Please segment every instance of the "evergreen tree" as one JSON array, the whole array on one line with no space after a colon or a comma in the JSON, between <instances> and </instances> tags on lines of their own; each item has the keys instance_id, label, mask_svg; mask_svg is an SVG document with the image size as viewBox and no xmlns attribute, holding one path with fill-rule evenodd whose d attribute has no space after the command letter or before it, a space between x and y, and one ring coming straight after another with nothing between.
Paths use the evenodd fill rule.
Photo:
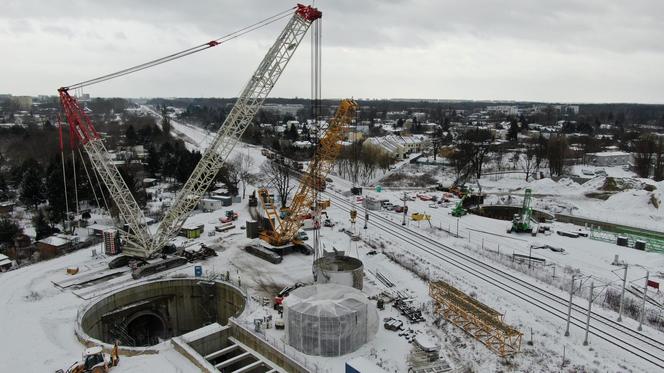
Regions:
<instances>
[{"instance_id":1,"label":"evergreen tree","mask_svg":"<svg viewBox=\"0 0 664 373\"><path fill-rule=\"evenodd\" d=\"M40 208L37 213L32 220L33 227L35 228L36 234L36 241L46 237L50 236L53 231L52 227L48 223L42 210Z\"/></svg>"},{"instance_id":2,"label":"evergreen tree","mask_svg":"<svg viewBox=\"0 0 664 373\"><path fill-rule=\"evenodd\" d=\"M513 140L514 141L516 140L521 129L520 128L516 120L512 118L510 125L507 136L509 140Z\"/></svg>"},{"instance_id":3,"label":"evergreen tree","mask_svg":"<svg viewBox=\"0 0 664 373\"><path fill-rule=\"evenodd\" d=\"M32 206L36 209L39 204L44 200L44 186L41 174L41 168L37 162L36 164L26 168L23 174L20 185L20 200L27 205Z\"/></svg>"},{"instance_id":4,"label":"evergreen tree","mask_svg":"<svg viewBox=\"0 0 664 373\"><path fill-rule=\"evenodd\" d=\"M0 191L5 192L7 192L8 188L4 173L3 174L0 170Z\"/></svg>"},{"instance_id":5,"label":"evergreen tree","mask_svg":"<svg viewBox=\"0 0 664 373\"><path fill-rule=\"evenodd\" d=\"M64 222L66 215L66 209L65 192L64 188L62 171L59 155L49 164L47 171L46 182L48 186L46 189L46 198L48 202L48 217L51 222Z\"/></svg>"},{"instance_id":6,"label":"evergreen tree","mask_svg":"<svg viewBox=\"0 0 664 373\"><path fill-rule=\"evenodd\" d=\"M160 171L160 158L159 154L154 146L151 145L148 149L147 159L147 163L146 167L149 172L153 175L156 173Z\"/></svg>"},{"instance_id":7,"label":"evergreen tree","mask_svg":"<svg viewBox=\"0 0 664 373\"><path fill-rule=\"evenodd\" d=\"M0 219L0 244L12 244L14 239L16 235L22 232L21 228L20 228L16 222L6 217Z\"/></svg>"},{"instance_id":8,"label":"evergreen tree","mask_svg":"<svg viewBox=\"0 0 664 373\"><path fill-rule=\"evenodd\" d=\"M286 138L292 141L296 141L298 138L298 134L297 129L295 125L291 125L286 132Z\"/></svg>"},{"instance_id":9,"label":"evergreen tree","mask_svg":"<svg viewBox=\"0 0 664 373\"><path fill-rule=\"evenodd\" d=\"M128 146L132 146L136 145L137 141L137 135L133 125L129 125L126 130L125 133L125 138L127 147Z\"/></svg>"},{"instance_id":10,"label":"evergreen tree","mask_svg":"<svg viewBox=\"0 0 664 373\"><path fill-rule=\"evenodd\" d=\"M161 124L163 133L168 137L170 136L170 132L171 128L170 119L168 116L167 109L166 111L166 106L164 105L161 111L162 119Z\"/></svg>"}]
</instances>

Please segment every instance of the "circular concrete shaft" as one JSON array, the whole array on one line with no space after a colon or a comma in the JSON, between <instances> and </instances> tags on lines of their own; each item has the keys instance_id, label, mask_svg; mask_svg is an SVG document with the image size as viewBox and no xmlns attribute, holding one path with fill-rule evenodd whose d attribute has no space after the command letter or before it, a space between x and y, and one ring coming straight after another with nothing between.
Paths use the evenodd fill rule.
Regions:
<instances>
[{"instance_id":1,"label":"circular concrete shaft","mask_svg":"<svg viewBox=\"0 0 664 373\"><path fill-rule=\"evenodd\" d=\"M155 281L137 284L109 294L92 302L79 313L77 333L80 339L94 343L112 344L116 340L120 340L120 345L128 347L142 347L155 345L166 339L183 334L215 322L223 325L228 322L228 318L238 316L244 309L246 302L246 296L243 291L231 284L219 281L208 281L192 278L180 278Z\"/></svg>"}]
</instances>

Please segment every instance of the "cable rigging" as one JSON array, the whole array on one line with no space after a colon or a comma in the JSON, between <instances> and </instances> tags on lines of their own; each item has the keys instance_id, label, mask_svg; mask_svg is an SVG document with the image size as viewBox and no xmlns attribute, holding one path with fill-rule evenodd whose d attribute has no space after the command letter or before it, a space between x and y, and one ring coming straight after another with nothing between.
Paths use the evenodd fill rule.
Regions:
<instances>
[{"instance_id":1,"label":"cable rigging","mask_svg":"<svg viewBox=\"0 0 664 373\"><path fill-rule=\"evenodd\" d=\"M210 41L178 52L159 58L115 72L60 88L59 91L67 91L73 89L77 89L96 84L136 72L168 62L196 53L206 50L244 35L287 17L291 17L292 11L297 7L293 7L266 18L255 23Z\"/></svg>"}]
</instances>

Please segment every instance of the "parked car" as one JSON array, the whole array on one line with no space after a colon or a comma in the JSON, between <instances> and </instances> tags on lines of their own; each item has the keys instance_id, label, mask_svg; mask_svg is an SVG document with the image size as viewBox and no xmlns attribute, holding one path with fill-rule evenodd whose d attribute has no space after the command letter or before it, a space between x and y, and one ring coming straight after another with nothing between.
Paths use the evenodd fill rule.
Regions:
<instances>
[{"instance_id":1,"label":"parked car","mask_svg":"<svg viewBox=\"0 0 664 373\"><path fill-rule=\"evenodd\" d=\"M398 213L403 213L405 209L405 212L409 211L408 210L408 206L403 206L399 205L394 207L394 211Z\"/></svg>"},{"instance_id":2,"label":"parked car","mask_svg":"<svg viewBox=\"0 0 664 373\"><path fill-rule=\"evenodd\" d=\"M303 241L305 241L309 239L309 238L306 232L302 231L299 231L298 234L298 238Z\"/></svg>"},{"instance_id":3,"label":"parked car","mask_svg":"<svg viewBox=\"0 0 664 373\"><path fill-rule=\"evenodd\" d=\"M430 203L428 206L431 208L437 209L438 207L437 203Z\"/></svg>"}]
</instances>

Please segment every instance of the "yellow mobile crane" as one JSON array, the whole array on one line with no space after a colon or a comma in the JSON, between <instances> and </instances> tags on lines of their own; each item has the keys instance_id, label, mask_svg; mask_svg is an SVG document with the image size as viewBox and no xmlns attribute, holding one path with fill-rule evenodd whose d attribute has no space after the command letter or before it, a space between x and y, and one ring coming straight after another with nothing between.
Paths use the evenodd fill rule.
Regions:
<instances>
[{"instance_id":1,"label":"yellow mobile crane","mask_svg":"<svg viewBox=\"0 0 664 373\"><path fill-rule=\"evenodd\" d=\"M324 189L325 180L332 168L336 159L341 151L341 142L346 135L348 126L354 117L358 107L357 103L351 99L345 99L340 102L338 110L328 125L323 136L320 140L313 158L308 167L307 171L302 175L298 189L289 208L289 212L282 218L269 197L269 191L265 188L258 189L258 195L267 218L272 226L272 230L265 230L260 233L260 238L274 246L281 246L291 243L301 244L297 234L305 217L308 216L317 199L318 191ZM316 225L320 223L315 220Z\"/></svg>"}]
</instances>

